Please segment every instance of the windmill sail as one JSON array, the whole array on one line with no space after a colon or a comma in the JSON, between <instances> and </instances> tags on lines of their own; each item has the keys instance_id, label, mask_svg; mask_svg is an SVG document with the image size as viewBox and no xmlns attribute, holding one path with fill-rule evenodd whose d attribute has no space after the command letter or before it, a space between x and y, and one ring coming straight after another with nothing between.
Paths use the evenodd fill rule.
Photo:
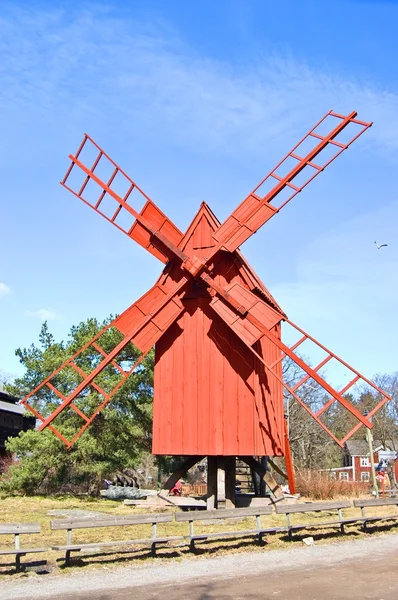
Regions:
<instances>
[{"instance_id":1,"label":"windmill sail","mask_svg":"<svg viewBox=\"0 0 398 600\"><path fill-rule=\"evenodd\" d=\"M216 312L251 350L263 364L270 375L277 378L288 393L292 395L329 435L341 446L353 435L362 424L370 428L373 427L368 417L364 416L344 395L356 384L361 381L365 383L379 395L379 399L369 415L371 417L391 398L377 386L296 325L286 319L252 292L244 288L239 284L235 283L225 289L246 309L246 316L240 315L219 296L213 298L211 305ZM357 422L340 440L334 434L320 418L336 401L356 418ZM332 359L344 366L352 375L352 379L339 391L335 390L324 378L319 371ZM298 394L298 389L310 380L324 390L329 399L314 413ZM313 369L296 353L297 348L308 340L323 350L327 356ZM286 356L299 367L303 374L292 387L276 373L275 368ZM272 331L275 323L285 319L293 329L301 334L300 340L290 347L283 343ZM264 336L280 349L280 357L275 361L269 364L256 351L252 346Z\"/></svg>"},{"instance_id":2,"label":"windmill sail","mask_svg":"<svg viewBox=\"0 0 398 600\"><path fill-rule=\"evenodd\" d=\"M345 117L330 110L310 131L257 186L226 220L214 234L214 238L217 243L216 250L223 247L231 251L235 250L281 209L363 133L373 124L356 120L357 113L353 112ZM349 132L348 140L342 137L340 142L340 136L347 127Z\"/></svg>"},{"instance_id":3,"label":"windmill sail","mask_svg":"<svg viewBox=\"0 0 398 600\"><path fill-rule=\"evenodd\" d=\"M67 189L102 216L164 263L174 256L178 251L177 247L182 237L181 232L137 185L86 133L76 155L69 155L71 163L61 183ZM90 161L91 167L86 164Z\"/></svg>"},{"instance_id":4,"label":"windmill sail","mask_svg":"<svg viewBox=\"0 0 398 600\"><path fill-rule=\"evenodd\" d=\"M47 427L70 448L73 444L93 421L96 416L111 400L130 374L140 365L157 340L183 311L183 306L179 298L179 293L186 283L187 279L181 279L172 290L168 290L157 284L118 317L103 329L77 352L61 365L38 386L23 399L22 403L41 421L40 430ZM68 439L54 424L55 419L65 410L71 410L80 417L82 424L72 439ZM94 390L97 394L97 404L88 415L79 408L79 400ZM41 414L40 407L45 399L50 397L55 406L50 415ZM65 376L75 384L64 392L58 384L60 374ZM117 332L117 343L110 348L107 339L112 330ZM126 350L129 345L128 359L126 362Z\"/></svg>"}]
</instances>

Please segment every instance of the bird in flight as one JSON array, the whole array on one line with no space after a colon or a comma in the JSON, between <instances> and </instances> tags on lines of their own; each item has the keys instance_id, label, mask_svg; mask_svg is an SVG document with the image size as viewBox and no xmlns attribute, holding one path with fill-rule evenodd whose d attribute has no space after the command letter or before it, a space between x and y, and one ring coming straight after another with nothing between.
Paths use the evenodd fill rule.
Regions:
<instances>
[{"instance_id":1,"label":"bird in flight","mask_svg":"<svg viewBox=\"0 0 398 600\"><path fill-rule=\"evenodd\" d=\"M376 240L374 243L376 244L377 249L379 249L383 247L387 247L389 245L385 243L381 244L378 244Z\"/></svg>"}]
</instances>

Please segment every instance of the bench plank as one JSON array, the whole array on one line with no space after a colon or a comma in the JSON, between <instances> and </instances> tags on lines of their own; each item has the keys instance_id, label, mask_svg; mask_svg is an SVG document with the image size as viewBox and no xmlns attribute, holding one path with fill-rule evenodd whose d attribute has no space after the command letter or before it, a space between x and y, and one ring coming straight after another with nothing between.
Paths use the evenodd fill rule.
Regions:
<instances>
[{"instance_id":1,"label":"bench plank","mask_svg":"<svg viewBox=\"0 0 398 600\"><path fill-rule=\"evenodd\" d=\"M170 541L183 540L185 539L184 536L170 536L172 537L158 538L143 538L132 540L127 540L106 542L74 544L64 545L57 545L52 547L53 550L62 551L78 551L85 549L116 546L135 545L151 545L161 543L166 543Z\"/></svg>"},{"instance_id":2,"label":"bench plank","mask_svg":"<svg viewBox=\"0 0 398 600\"><path fill-rule=\"evenodd\" d=\"M334 520L332 521L325 521L316 523L294 524L289 526L290 531L291 530L306 529L324 526L335 525L340 525L344 523L338 520Z\"/></svg>"},{"instance_id":3,"label":"bench plank","mask_svg":"<svg viewBox=\"0 0 398 600\"><path fill-rule=\"evenodd\" d=\"M298 513L317 512L343 509L352 507L351 502L349 501L339 501L337 502L317 502L301 504L297 503L291 504L276 504L275 509L277 514L291 514Z\"/></svg>"},{"instance_id":4,"label":"bench plank","mask_svg":"<svg viewBox=\"0 0 398 600\"><path fill-rule=\"evenodd\" d=\"M234 518L242 518L252 516L271 515L273 511L271 505L267 506L252 507L233 509L217 509L205 511L187 511L175 513L175 519L177 522L188 521Z\"/></svg>"},{"instance_id":5,"label":"bench plank","mask_svg":"<svg viewBox=\"0 0 398 600\"><path fill-rule=\"evenodd\" d=\"M373 498L366 498L362 499L355 499L353 502L355 507L370 507L387 506L391 506L398 505L398 498L379 498L381 499Z\"/></svg>"},{"instance_id":6,"label":"bench plank","mask_svg":"<svg viewBox=\"0 0 398 600\"><path fill-rule=\"evenodd\" d=\"M0 550L0 555L23 555L29 553L39 553L48 551L48 548L21 548L17 549L13 548L15 549L6 549Z\"/></svg>"},{"instance_id":7,"label":"bench plank","mask_svg":"<svg viewBox=\"0 0 398 600\"><path fill-rule=\"evenodd\" d=\"M371 521L386 520L391 520L398 519L398 515L388 515L384 516L378 516L364 517L362 520L365 522Z\"/></svg>"},{"instance_id":8,"label":"bench plank","mask_svg":"<svg viewBox=\"0 0 398 600\"><path fill-rule=\"evenodd\" d=\"M27 534L40 533L40 523L0 523L0 534Z\"/></svg>"},{"instance_id":9,"label":"bench plank","mask_svg":"<svg viewBox=\"0 0 398 600\"><path fill-rule=\"evenodd\" d=\"M229 532L210 533L206 534L195 534L189 538L192 540L204 540L209 538L224 537L250 536L254 535L258 535L259 531L256 529L249 530L241 530Z\"/></svg>"},{"instance_id":10,"label":"bench plank","mask_svg":"<svg viewBox=\"0 0 398 600\"><path fill-rule=\"evenodd\" d=\"M112 517L103 517L71 519L53 520L50 523L51 530L61 530L103 527L124 526L140 524L146 524L170 522L174 519L172 513L154 513L152 514Z\"/></svg>"}]
</instances>

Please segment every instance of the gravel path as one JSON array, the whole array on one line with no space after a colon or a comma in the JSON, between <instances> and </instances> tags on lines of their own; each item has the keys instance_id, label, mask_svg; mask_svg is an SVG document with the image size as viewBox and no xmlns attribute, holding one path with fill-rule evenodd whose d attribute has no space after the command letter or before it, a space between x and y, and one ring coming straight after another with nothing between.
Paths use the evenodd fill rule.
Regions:
<instances>
[{"instance_id":1,"label":"gravel path","mask_svg":"<svg viewBox=\"0 0 398 600\"><path fill-rule=\"evenodd\" d=\"M311 571L317 568L329 566L336 568L346 566L348 561L360 561L366 566L367 559L380 560L386 557L398 559L398 535L394 534L372 538L329 544L253 553L242 553L213 558L185 559L181 561L167 560L160 565L152 562L143 566L133 562L127 567L115 567L81 571L77 568L69 575L30 575L23 579L1 583L1 600L10 600L82 597L88 595L98 599L105 593L107 598L113 597L112 590L118 598L120 591L149 585L157 587L175 583L220 580L231 578L280 573L288 569Z\"/></svg>"}]
</instances>

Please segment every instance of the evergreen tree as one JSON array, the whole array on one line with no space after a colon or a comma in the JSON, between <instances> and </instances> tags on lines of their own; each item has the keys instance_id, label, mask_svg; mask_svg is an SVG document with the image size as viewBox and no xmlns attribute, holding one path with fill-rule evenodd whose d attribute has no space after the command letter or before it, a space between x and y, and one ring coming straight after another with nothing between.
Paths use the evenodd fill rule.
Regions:
<instances>
[{"instance_id":1,"label":"evergreen tree","mask_svg":"<svg viewBox=\"0 0 398 600\"><path fill-rule=\"evenodd\" d=\"M0 487L9 492L19 492L27 494L65 492L77 490L95 492L102 486L102 480L119 469L136 466L143 453L150 451L151 438L154 355L151 351L138 368L127 379L109 403L94 420L69 451L50 430L22 432L7 442L7 450L18 459L0 480ZM56 342L46 323L42 325L38 343L15 351L26 370L24 375L5 387L9 393L18 397L23 397L41 382L100 331L111 319L101 324L95 319L90 319L72 327L66 342ZM55 418L54 425L68 439L72 439L85 421L71 409L64 411ZM39 391L32 405L42 416L47 417L62 402L57 395L46 386ZM83 379L72 367L60 371L50 382L66 397ZM81 393L74 403L84 414L89 415L102 403L103 397L91 386ZM121 373L110 364L94 380L107 393L120 381ZM103 357L90 345L75 361L81 370L88 374ZM121 335L115 328L110 328L97 342L107 353L120 342ZM127 371L139 355L139 351L129 343L116 360Z\"/></svg>"}]
</instances>

